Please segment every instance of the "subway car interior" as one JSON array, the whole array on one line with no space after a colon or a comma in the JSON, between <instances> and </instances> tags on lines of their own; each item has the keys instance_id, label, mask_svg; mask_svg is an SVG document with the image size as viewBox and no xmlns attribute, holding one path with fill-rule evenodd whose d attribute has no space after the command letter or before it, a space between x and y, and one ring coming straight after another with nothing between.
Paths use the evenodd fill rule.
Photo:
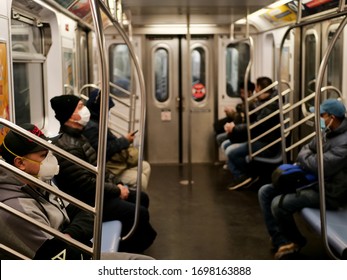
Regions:
<instances>
[{"instance_id":1,"label":"subway car interior","mask_svg":"<svg viewBox=\"0 0 347 280\"><path fill-rule=\"evenodd\" d=\"M24 123L33 123L48 136L57 136L60 127L49 101L55 96L73 94L86 101L95 89L101 90L101 130L99 143L105 143L105 128L109 128L118 138L136 130L134 144L139 150L139 162L146 161L152 166L146 191L150 199L149 213L151 222L157 233L156 241L143 253L159 260L273 260L274 256L258 200L258 191L261 186L271 182L272 171L280 164L294 162L301 147L313 139L320 130L315 112L311 112L309 108L329 98L339 99L347 106L347 79L343 78L347 72L347 28L347 9L345 0L250 0L244 1L212 0L0 0L0 143L9 131ZM259 152L248 151L247 161L254 176L249 184L234 190L228 188L235 178L226 165L227 157L216 140L215 123L225 117L225 107L235 109L241 102L241 83L247 93L248 81L256 83L258 77L268 77L272 83L267 87L277 94L269 101L278 104L278 122L267 132L280 131L280 136ZM314 228L301 213L296 213L295 219L308 244L289 259L310 260L343 259L347 257L347 222L338 225L343 236L341 243L335 248L324 230L331 231L325 222ZM244 119L248 128L247 141L248 145L259 139L252 139L250 130L272 116L267 116L257 124L252 123L252 116L257 110L248 110L248 104L259 96L255 94L245 98L246 109ZM276 154L266 158L261 152L276 146L280 148ZM105 167L105 158L98 157L97 168L102 171ZM97 240L91 253L98 259L100 246ZM141 176L138 176L134 189L141 190ZM1 240L1 249L20 257L4 245ZM63 151L48 145L53 151L65 156ZM108 108L108 98L113 99L114 107ZM98 208L89 210L98 218ZM96 223L96 232L101 231L100 224ZM101 182L99 190L104 190Z\"/></svg>"}]
</instances>

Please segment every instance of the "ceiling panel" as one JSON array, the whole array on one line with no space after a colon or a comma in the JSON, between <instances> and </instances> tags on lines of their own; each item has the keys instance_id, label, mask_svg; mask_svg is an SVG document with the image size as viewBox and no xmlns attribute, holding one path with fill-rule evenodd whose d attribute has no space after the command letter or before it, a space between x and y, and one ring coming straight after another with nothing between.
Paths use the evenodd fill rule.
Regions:
<instances>
[{"instance_id":1,"label":"ceiling panel","mask_svg":"<svg viewBox=\"0 0 347 280\"><path fill-rule=\"evenodd\" d=\"M124 11L131 16L132 25L179 23L184 23L186 20L186 16L189 12L191 23L203 23L228 24L244 17L249 13L253 12L276 1L272 0L123 0L122 3Z\"/></svg>"}]
</instances>

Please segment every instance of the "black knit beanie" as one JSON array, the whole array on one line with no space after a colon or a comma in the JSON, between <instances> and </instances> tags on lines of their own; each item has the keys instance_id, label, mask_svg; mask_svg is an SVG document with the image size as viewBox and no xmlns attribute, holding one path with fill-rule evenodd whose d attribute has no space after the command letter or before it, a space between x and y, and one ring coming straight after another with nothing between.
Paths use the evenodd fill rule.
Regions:
<instances>
[{"instance_id":1,"label":"black knit beanie","mask_svg":"<svg viewBox=\"0 0 347 280\"><path fill-rule=\"evenodd\" d=\"M54 97L50 100L52 109L55 111L55 118L59 121L61 125L64 125L66 121L70 119L78 104L80 100L80 98L74 95L60 95L62 96L58 96Z\"/></svg>"}]
</instances>

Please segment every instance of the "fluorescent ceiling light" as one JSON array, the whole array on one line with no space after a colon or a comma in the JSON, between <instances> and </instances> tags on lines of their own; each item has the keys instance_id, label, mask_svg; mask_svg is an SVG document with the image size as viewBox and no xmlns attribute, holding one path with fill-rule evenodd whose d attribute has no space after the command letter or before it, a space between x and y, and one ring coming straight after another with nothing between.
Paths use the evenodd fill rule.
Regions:
<instances>
[{"instance_id":1,"label":"fluorescent ceiling light","mask_svg":"<svg viewBox=\"0 0 347 280\"><path fill-rule=\"evenodd\" d=\"M146 24L145 27L149 27L166 28L186 28L187 26L187 24ZM190 24L189 27L199 28L202 27L215 27L218 25L214 24Z\"/></svg>"}]
</instances>

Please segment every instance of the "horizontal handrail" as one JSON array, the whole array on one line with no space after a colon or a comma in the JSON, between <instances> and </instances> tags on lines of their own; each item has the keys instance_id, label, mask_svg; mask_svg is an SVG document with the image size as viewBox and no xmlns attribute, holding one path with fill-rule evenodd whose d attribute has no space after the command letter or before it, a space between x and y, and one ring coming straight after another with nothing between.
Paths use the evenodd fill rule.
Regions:
<instances>
[{"instance_id":1,"label":"horizontal handrail","mask_svg":"<svg viewBox=\"0 0 347 280\"><path fill-rule=\"evenodd\" d=\"M63 240L67 243L80 249L92 255L93 253L93 248L86 245L76 240L71 237L69 237L65 234L40 222L37 221L33 218L9 206L1 202L0 203L0 207L9 213L13 214L19 218L24 220L34 225L58 238Z\"/></svg>"}]
</instances>

